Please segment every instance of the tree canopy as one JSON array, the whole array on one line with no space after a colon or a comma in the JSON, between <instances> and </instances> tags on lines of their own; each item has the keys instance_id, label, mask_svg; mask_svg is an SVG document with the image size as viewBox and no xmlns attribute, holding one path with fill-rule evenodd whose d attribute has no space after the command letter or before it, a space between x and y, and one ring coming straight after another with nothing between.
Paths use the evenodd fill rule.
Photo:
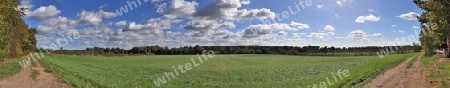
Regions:
<instances>
[{"instance_id":1,"label":"tree canopy","mask_svg":"<svg viewBox=\"0 0 450 88\"><path fill-rule=\"evenodd\" d=\"M36 42L35 34L37 33L37 29L33 28L30 29L25 23L23 19L22 19L25 14L24 15L24 11L28 8L19 8L20 2L19 0L0 0L0 54L0 59L7 58L14 58L22 56L27 54L36 50Z\"/></svg>"},{"instance_id":2,"label":"tree canopy","mask_svg":"<svg viewBox=\"0 0 450 88\"><path fill-rule=\"evenodd\" d=\"M448 23L450 23L450 1L448 0L414 0L414 3L420 8L426 12L423 12L421 16L417 17L422 26L420 36L420 40L423 47L427 56L429 56L433 54L433 50L444 43L449 44L450 40L450 30L448 29L450 26Z\"/></svg>"}]
</instances>

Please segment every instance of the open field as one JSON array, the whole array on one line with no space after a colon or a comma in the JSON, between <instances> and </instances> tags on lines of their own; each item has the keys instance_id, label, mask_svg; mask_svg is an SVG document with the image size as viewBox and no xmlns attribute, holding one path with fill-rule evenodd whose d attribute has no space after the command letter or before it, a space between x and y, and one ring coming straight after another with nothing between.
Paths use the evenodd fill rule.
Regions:
<instances>
[{"instance_id":1,"label":"open field","mask_svg":"<svg viewBox=\"0 0 450 88\"><path fill-rule=\"evenodd\" d=\"M232 87L297 87L306 88L322 82L327 82L327 76L332 81L334 75L339 69L344 70L348 70L350 74L348 77L344 77L328 87L335 88L345 86L350 86L375 76L382 71L399 63L405 59L414 56L416 53L404 54L391 55L384 58L380 58L376 56L322 57L306 56L265 55L217 55L197 67L193 67L192 70L183 73L159 87L178 88L184 88L188 87L192 88L207 87L223 87L227 88ZM164 72L173 72L173 67L191 62L191 58L195 58L198 56L190 55L172 55L150 56L118 57L105 57L83 56L61 55L51 54L40 60L43 65L58 73L60 79L76 87L99 87L114 88L112 87L125 88L156 87L153 81L162 76L164 76Z\"/></svg>"}]
</instances>

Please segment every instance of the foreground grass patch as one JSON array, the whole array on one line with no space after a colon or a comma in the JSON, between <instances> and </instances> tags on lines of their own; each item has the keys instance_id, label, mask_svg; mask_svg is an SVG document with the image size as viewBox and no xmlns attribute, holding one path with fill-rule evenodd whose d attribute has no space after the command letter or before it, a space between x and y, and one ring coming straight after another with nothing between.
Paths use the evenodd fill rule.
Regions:
<instances>
[{"instance_id":1,"label":"foreground grass patch","mask_svg":"<svg viewBox=\"0 0 450 88\"><path fill-rule=\"evenodd\" d=\"M450 62L441 62L437 61L443 56L441 54L437 54L430 57L427 57L422 59L422 63L425 65L432 66L436 66L437 70L436 68L437 71L430 73L429 76L431 78L435 81L439 81L441 83L441 87L444 88L450 88Z\"/></svg>"},{"instance_id":2,"label":"foreground grass patch","mask_svg":"<svg viewBox=\"0 0 450 88\"><path fill-rule=\"evenodd\" d=\"M239 88L254 87L263 88L270 87L298 87L305 88L321 82L327 82L326 77L331 78L336 71L340 70L348 70L350 74L349 76L339 80L328 86L329 88L346 87L358 84L367 80L388 68L402 61L406 58L413 56L415 54L400 54L396 55L391 55L381 59L377 56L330 57L302 56L268 55L218 55L191 70L181 74L160 87L171 88L189 88L212 87L235 87ZM176 66L191 62L191 58L195 58L198 56L190 55L172 55L150 56L120 57L100 57L86 56L56 55L52 54L41 60L41 63L46 67L58 73L60 79L76 87L89 88L95 87L108 88L143 88L156 87L153 81L159 77L164 76L164 72L169 72L173 71L173 66Z\"/></svg>"},{"instance_id":3,"label":"foreground grass patch","mask_svg":"<svg viewBox=\"0 0 450 88\"><path fill-rule=\"evenodd\" d=\"M3 79L9 76L19 72L22 68L20 64L18 62L22 60L13 60L15 61L1 62L0 65L0 79Z\"/></svg>"},{"instance_id":4,"label":"foreground grass patch","mask_svg":"<svg viewBox=\"0 0 450 88\"><path fill-rule=\"evenodd\" d=\"M412 67L417 60L418 58L422 58L418 56L420 55L418 55L414 57L408 62L407 67L408 69L412 68Z\"/></svg>"}]
</instances>

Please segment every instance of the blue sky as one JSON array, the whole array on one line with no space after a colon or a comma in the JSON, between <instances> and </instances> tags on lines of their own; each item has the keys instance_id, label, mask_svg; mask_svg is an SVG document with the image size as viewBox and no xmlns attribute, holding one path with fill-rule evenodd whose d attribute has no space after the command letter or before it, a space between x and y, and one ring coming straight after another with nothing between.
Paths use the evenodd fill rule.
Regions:
<instances>
[{"instance_id":1,"label":"blue sky","mask_svg":"<svg viewBox=\"0 0 450 88\"><path fill-rule=\"evenodd\" d=\"M375 46L411 44L418 41L414 30L419 31L419 22L414 18L422 12L411 0L127 0L22 0L22 6L31 8L26 13L25 20L30 26L38 28L39 32L36 36L38 39L38 46L44 48L52 48L63 47L66 49L83 49L87 47L114 47L129 48L135 46L148 46L155 45L173 47L201 45L254 45L277 46L302 46L313 45L342 47L359 46ZM120 8L127 7L128 11L120 13ZM136 2L136 6L132 5L133 11L128 3ZM286 13L284 18L282 13Z\"/></svg>"}]
</instances>

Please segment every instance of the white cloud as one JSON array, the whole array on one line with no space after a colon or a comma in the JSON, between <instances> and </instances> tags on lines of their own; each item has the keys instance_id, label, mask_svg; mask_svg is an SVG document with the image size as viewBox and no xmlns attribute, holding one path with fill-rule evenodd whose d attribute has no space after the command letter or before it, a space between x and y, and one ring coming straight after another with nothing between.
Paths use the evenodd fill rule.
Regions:
<instances>
[{"instance_id":1,"label":"white cloud","mask_svg":"<svg viewBox=\"0 0 450 88\"><path fill-rule=\"evenodd\" d=\"M315 6L318 8L323 8L325 6L322 4L318 5Z\"/></svg>"},{"instance_id":2,"label":"white cloud","mask_svg":"<svg viewBox=\"0 0 450 88\"><path fill-rule=\"evenodd\" d=\"M167 7L167 3L157 4L159 12L160 12L166 15L181 16L189 16L193 15L196 11L196 7L198 4L197 2L193 1L191 2L183 0L172 0L171 4L172 5ZM165 0L162 0L158 1L152 1L153 3L158 2L164 1Z\"/></svg>"},{"instance_id":3,"label":"white cloud","mask_svg":"<svg viewBox=\"0 0 450 88\"><path fill-rule=\"evenodd\" d=\"M343 6L343 2L341 1L336 1L336 4L340 5L338 6Z\"/></svg>"},{"instance_id":4,"label":"white cloud","mask_svg":"<svg viewBox=\"0 0 450 88\"><path fill-rule=\"evenodd\" d=\"M259 37L263 35L270 34L273 32L271 31L297 31L297 30L309 28L309 26L305 24L297 22L291 22L291 24L279 23L270 24L266 24L250 25L244 32L243 38L254 38Z\"/></svg>"},{"instance_id":5,"label":"white cloud","mask_svg":"<svg viewBox=\"0 0 450 88\"><path fill-rule=\"evenodd\" d=\"M170 29L172 25L173 21L174 20L169 19L159 18L155 18L147 20L147 23L143 24L139 24L135 22L128 22L130 23L127 27L122 30L125 32L132 32L143 35L154 34L158 34L162 33L162 30L166 29Z\"/></svg>"},{"instance_id":6,"label":"white cloud","mask_svg":"<svg viewBox=\"0 0 450 88\"><path fill-rule=\"evenodd\" d=\"M372 37L381 37L385 36L381 33L376 33L372 34Z\"/></svg>"},{"instance_id":7,"label":"white cloud","mask_svg":"<svg viewBox=\"0 0 450 88\"><path fill-rule=\"evenodd\" d=\"M326 25L324 28L325 31L335 31L335 28L334 27L330 25Z\"/></svg>"},{"instance_id":8,"label":"white cloud","mask_svg":"<svg viewBox=\"0 0 450 88\"><path fill-rule=\"evenodd\" d=\"M367 21L372 21L373 22L380 21L381 17L378 17L372 14L367 15L369 16L361 16L357 17L357 20L356 18L355 22L360 23L365 23Z\"/></svg>"},{"instance_id":9,"label":"white cloud","mask_svg":"<svg viewBox=\"0 0 450 88\"><path fill-rule=\"evenodd\" d=\"M109 18L107 19L111 18L114 18L118 16L118 14L111 12L103 12L102 15L104 18Z\"/></svg>"},{"instance_id":10,"label":"white cloud","mask_svg":"<svg viewBox=\"0 0 450 88\"><path fill-rule=\"evenodd\" d=\"M226 22L221 22L214 20L194 20L187 23L188 24L181 26L185 29L192 30L200 32L200 33L196 33L198 34L202 33L200 34L203 36L199 36L197 37L202 37L208 33L215 31L221 30L229 28L234 28L236 25L232 22L224 21Z\"/></svg>"},{"instance_id":11,"label":"white cloud","mask_svg":"<svg viewBox=\"0 0 450 88\"><path fill-rule=\"evenodd\" d=\"M413 21L411 20L417 20L417 17L420 16L420 15L414 12L408 12L410 13L405 13L398 16L397 17L407 20Z\"/></svg>"},{"instance_id":12,"label":"white cloud","mask_svg":"<svg viewBox=\"0 0 450 88\"><path fill-rule=\"evenodd\" d=\"M102 10L98 11L100 12L95 12L87 11L83 10L80 14L79 12L78 15L80 19L79 19L81 23L87 23L91 24L98 25L102 22L103 18L107 18L108 19L113 18L119 16L115 13L111 12L105 12Z\"/></svg>"},{"instance_id":13,"label":"white cloud","mask_svg":"<svg viewBox=\"0 0 450 88\"><path fill-rule=\"evenodd\" d=\"M332 31L335 31L335 28L334 27L330 25L326 25L323 30L324 30L326 31L319 30L322 32L314 32L309 34L308 36L310 37L324 39L325 36L331 36L336 34Z\"/></svg>"},{"instance_id":14,"label":"white cloud","mask_svg":"<svg viewBox=\"0 0 450 88\"><path fill-rule=\"evenodd\" d=\"M250 4L251 1L249 0L242 0L241 3L241 4L246 5Z\"/></svg>"},{"instance_id":15,"label":"white cloud","mask_svg":"<svg viewBox=\"0 0 450 88\"><path fill-rule=\"evenodd\" d=\"M38 34L43 34L54 33L63 32L69 30L74 30L78 23L76 20L71 20L66 17L58 16L60 17L49 18L40 22L38 26Z\"/></svg>"},{"instance_id":16,"label":"white cloud","mask_svg":"<svg viewBox=\"0 0 450 88\"><path fill-rule=\"evenodd\" d=\"M116 26L123 26L127 25L127 21L120 21L113 24Z\"/></svg>"},{"instance_id":17,"label":"white cloud","mask_svg":"<svg viewBox=\"0 0 450 88\"><path fill-rule=\"evenodd\" d=\"M354 1L352 0L337 0L335 3L340 6L343 6L345 2L346 3L349 3Z\"/></svg>"},{"instance_id":18,"label":"white cloud","mask_svg":"<svg viewBox=\"0 0 450 88\"><path fill-rule=\"evenodd\" d=\"M280 36L287 36L287 33L285 31L281 31L277 34Z\"/></svg>"},{"instance_id":19,"label":"white cloud","mask_svg":"<svg viewBox=\"0 0 450 88\"><path fill-rule=\"evenodd\" d=\"M86 28L80 31L80 36L83 38L93 38L106 37L105 33L106 34L113 32L112 31L111 29L105 26L102 26L95 28L96 27L92 28Z\"/></svg>"},{"instance_id":20,"label":"white cloud","mask_svg":"<svg viewBox=\"0 0 450 88\"><path fill-rule=\"evenodd\" d=\"M298 29L306 29L310 28L308 24L301 23L293 21L292 21L290 25L296 27Z\"/></svg>"},{"instance_id":21,"label":"white cloud","mask_svg":"<svg viewBox=\"0 0 450 88\"><path fill-rule=\"evenodd\" d=\"M324 39L324 36L329 35L329 33L309 33L311 34L307 36L310 37L317 38Z\"/></svg>"},{"instance_id":22,"label":"white cloud","mask_svg":"<svg viewBox=\"0 0 450 88\"><path fill-rule=\"evenodd\" d=\"M369 40L366 38L367 36L365 31L361 30L355 30L351 31L348 35L348 38L358 41L363 42L365 42Z\"/></svg>"},{"instance_id":23,"label":"white cloud","mask_svg":"<svg viewBox=\"0 0 450 88\"><path fill-rule=\"evenodd\" d=\"M234 19L239 20L241 19L250 20L254 18L261 20L268 19L273 19L275 18L275 14L273 11L272 13L270 9L266 9L265 8L261 9L249 9L251 10L246 9L238 10L236 13L236 15L234 15Z\"/></svg>"},{"instance_id":24,"label":"white cloud","mask_svg":"<svg viewBox=\"0 0 450 88\"><path fill-rule=\"evenodd\" d=\"M51 5L47 6L44 6L40 7L33 11L28 14L28 16L32 18L33 19L35 19L41 21L45 20L49 18L54 17L60 14L61 11L56 8L55 6Z\"/></svg>"}]
</instances>

